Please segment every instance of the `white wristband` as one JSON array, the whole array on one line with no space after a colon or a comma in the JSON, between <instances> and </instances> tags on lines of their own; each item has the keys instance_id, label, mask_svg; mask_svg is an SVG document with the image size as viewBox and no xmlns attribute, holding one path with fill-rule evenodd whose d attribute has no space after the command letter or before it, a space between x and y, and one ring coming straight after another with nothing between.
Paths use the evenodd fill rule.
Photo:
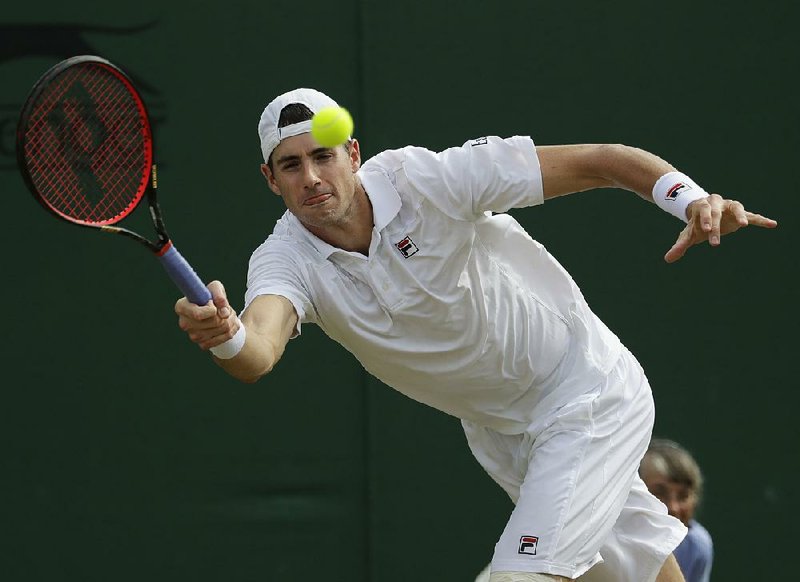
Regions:
<instances>
[{"instance_id":1,"label":"white wristband","mask_svg":"<svg viewBox=\"0 0 800 582\"><path fill-rule=\"evenodd\" d=\"M667 212L688 223L686 212L688 205L692 202L710 195L686 175L677 171L673 171L661 176L654 185L652 194L655 204Z\"/></svg>"},{"instance_id":2,"label":"white wristband","mask_svg":"<svg viewBox=\"0 0 800 582\"><path fill-rule=\"evenodd\" d=\"M237 355L241 351L244 346L246 338L246 333L244 324L239 319L239 328L235 334L228 340L217 346L210 348L210 352L216 357L220 359L230 359Z\"/></svg>"}]
</instances>

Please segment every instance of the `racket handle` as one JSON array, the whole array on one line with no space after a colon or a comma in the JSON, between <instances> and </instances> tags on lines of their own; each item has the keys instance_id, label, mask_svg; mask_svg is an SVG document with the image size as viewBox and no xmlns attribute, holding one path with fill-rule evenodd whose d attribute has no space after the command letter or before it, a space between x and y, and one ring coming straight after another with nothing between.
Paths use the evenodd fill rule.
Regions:
<instances>
[{"instance_id":1,"label":"racket handle","mask_svg":"<svg viewBox=\"0 0 800 582\"><path fill-rule=\"evenodd\" d=\"M199 278L193 269L175 247L170 244L167 251L162 254L157 255L159 260L164 267L171 279L191 302L197 305L206 305L212 298L211 294L208 289Z\"/></svg>"}]
</instances>

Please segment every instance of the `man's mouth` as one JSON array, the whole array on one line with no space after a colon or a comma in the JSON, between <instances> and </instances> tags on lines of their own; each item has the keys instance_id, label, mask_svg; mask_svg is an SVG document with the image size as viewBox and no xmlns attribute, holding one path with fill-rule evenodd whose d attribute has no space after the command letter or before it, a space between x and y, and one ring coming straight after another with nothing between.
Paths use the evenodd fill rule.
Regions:
<instances>
[{"instance_id":1,"label":"man's mouth","mask_svg":"<svg viewBox=\"0 0 800 582\"><path fill-rule=\"evenodd\" d=\"M303 203L303 205L308 206L312 206L317 205L322 203L328 199L332 196L330 193L325 193L323 194L319 194L306 199Z\"/></svg>"}]
</instances>

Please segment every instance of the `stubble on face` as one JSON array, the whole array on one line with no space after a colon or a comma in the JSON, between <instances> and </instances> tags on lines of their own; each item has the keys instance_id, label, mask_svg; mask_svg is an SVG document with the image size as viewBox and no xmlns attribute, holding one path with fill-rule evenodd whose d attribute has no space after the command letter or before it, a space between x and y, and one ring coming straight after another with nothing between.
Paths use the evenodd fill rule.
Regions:
<instances>
[{"instance_id":1,"label":"stubble on face","mask_svg":"<svg viewBox=\"0 0 800 582\"><path fill-rule=\"evenodd\" d=\"M360 163L357 144L351 146L356 150L349 150L342 146L331 148L321 148L308 133L285 139L275 150L271 182L277 189L286 206L311 232L320 236L320 231L333 230L347 230L362 214L363 206L369 204L355 172ZM354 163L353 155L358 159Z\"/></svg>"}]
</instances>

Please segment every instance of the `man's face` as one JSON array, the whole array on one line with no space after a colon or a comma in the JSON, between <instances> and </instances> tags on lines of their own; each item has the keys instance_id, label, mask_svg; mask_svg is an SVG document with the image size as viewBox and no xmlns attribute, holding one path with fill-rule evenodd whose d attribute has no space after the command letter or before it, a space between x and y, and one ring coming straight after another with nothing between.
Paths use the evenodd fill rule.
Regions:
<instances>
[{"instance_id":1,"label":"man's face","mask_svg":"<svg viewBox=\"0 0 800 582\"><path fill-rule=\"evenodd\" d=\"M665 504L668 510L669 514L681 520L683 524L688 526L690 520L693 518L697 504L697 495L688 485L669 480L666 476L660 475L649 475L644 477L645 483L649 491Z\"/></svg>"},{"instance_id":2,"label":"man's face","mask_svg":"<svg viewBox=\"0 0 800 582\"><path fill-rule=\"evenodd\" d=\"M351 215L356 185L355 172L360 168L360 154L358 141L352 140L349 153L343 146L328 148L320 147L309 133L285 138L272 153L272 171L265 163L261 167L271 189L282 198L287 208L305 225L314 228L324 228L334 226L343 226Z\"/></svg>"}]
</instances>

